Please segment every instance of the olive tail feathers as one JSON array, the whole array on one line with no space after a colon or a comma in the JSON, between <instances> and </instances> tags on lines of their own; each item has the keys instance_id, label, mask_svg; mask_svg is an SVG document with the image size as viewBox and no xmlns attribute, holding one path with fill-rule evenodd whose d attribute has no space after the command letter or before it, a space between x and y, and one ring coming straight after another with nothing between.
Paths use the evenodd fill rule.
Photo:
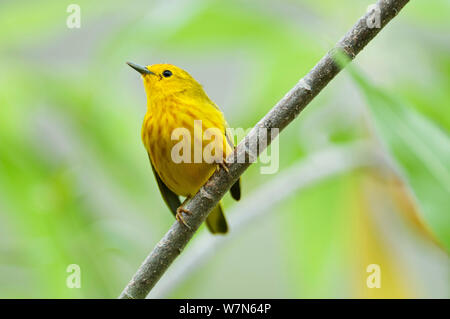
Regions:
<instances>
[{"instance_id":1,"label":"olive tail feathers","mask_svg":"<svg viewBox=\"0 0 450 319\"><path fill-rule=\"evenodd\" d=\"M211 211L206 220L206 224L211 233L216 234L224 234L228 232L228 226L220 201L217 206Z\"/></svg>"}]
</instances>

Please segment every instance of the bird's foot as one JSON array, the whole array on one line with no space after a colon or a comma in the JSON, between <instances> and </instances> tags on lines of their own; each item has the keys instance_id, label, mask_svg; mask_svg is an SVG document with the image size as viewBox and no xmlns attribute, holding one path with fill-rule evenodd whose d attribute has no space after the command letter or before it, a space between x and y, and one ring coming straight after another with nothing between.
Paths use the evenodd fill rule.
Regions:
<instances>
[{"instance_id":1,"label":"bird's foot","mask_svg":"<svg viewBox=\"0 0 450 319\"><path fill-rule=\"evenodd\" d=\"M219 170L221 168L227 172L228 173L229 173L229 169L228 167L229 163L224 159L223 161L218 163Z\"/></svg>"},{"instance_id":2,"label":"bird's foot","mask_svg":"<svg viewBox=\"0 0 450 319\"><path fill-rule=\"evenodd\" d=\"M182 214L184 213L188 215L192 215L192 212L188 210L181 206L177 208L176 213L176 220L184 225L188 228L190 229L191 228L186 222Z\"/></svg>"}]
</instances>

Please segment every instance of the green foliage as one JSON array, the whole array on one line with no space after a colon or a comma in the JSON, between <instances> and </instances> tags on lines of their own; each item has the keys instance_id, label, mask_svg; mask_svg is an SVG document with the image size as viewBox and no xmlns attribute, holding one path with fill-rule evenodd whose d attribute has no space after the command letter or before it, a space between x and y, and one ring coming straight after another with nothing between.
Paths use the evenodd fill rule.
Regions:
<instances>
[{"instance_id":1,"label":"green foliage","mask_svg":"<svg viewBox=\"0 0 450 319\"><path fill-rule=\"evenodd\" d=\"M361 89L368 102L374 123L382 142L396 160L396 165L411 187L420 204L423 214L448 249L450 246L450 216L446 213L448 209L447 204L450 197L450 138L444 131L401 99L375 86L368 80L354 67L349 64L348 68L353 78Z\"/></svg>"}]
</instances>

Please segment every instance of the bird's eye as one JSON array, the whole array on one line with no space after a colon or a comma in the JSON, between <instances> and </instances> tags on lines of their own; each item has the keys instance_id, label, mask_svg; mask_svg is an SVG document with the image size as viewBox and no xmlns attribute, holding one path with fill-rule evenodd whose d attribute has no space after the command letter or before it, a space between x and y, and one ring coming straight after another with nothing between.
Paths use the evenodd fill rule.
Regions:
<instances>
[{"instance_id":1,"label":"bird's eye","mask_svg":"<svg viewBox=\"0 0 450 319\"><path fill-rule=\"evenodd\" d=\"M165 77L169 77L173 74L172 73L170 70L167 70L163 71L162 75Z\"/></svg>"}]
</instances>

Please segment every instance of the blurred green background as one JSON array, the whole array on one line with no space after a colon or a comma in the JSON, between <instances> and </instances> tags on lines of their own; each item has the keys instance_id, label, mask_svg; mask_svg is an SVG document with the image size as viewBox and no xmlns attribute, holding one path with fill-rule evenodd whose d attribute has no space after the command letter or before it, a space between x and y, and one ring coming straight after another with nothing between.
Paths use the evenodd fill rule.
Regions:
<instances>
[{"instance_id":1,"label":"blurred green background","mask_svg":"<svg viewBox=\"0 0 450 319\"><path fill-rule=\"evenodd\" d=\"M139 76L124 63L129 60L140 64L171 63L186 69L202 84L212 99L222 108L231 127L251 128L334 44L351 27L373 1L340 0L226 1L193 0L173 1L76 1L81 8L81 29L66 27L68 1L1 1L0 6L0 298L116 298L143 260L174 221L160 196L140 139L141 123L146 110L144 89ZM446 0L413 0L359 55L351 69L340 74L279 137L279 175L261 175L259 164L253 165L243 176L243 203L233 203L227 194L224 202L233 224L226 244L212 248L197 266L183 268L183 262L203 248L194 244L214 240L203 227L174 266L185 271L177 282L163 291L163 281L152 293L161 297L200 298L347 298L449 297L450 199L450 20L450 3ZM286 195L259 217L239 227L239 216L246 216L245 201L261 187ZM279 185L270 181L319 153L327 160L307 171L314 183L302 187L285 177ZM320 178L321 170L358 158L357 143L364 143L377 154L369 167L348 169ZM368 288L366 282L370 263L381 266L381 288ZM67 288L67 269L73 263L81 268L81 288ZM343 150L344 157L327 157L327 150ZM269 195L249 204L265 207Z\"/></svg>"}]
</instances>

